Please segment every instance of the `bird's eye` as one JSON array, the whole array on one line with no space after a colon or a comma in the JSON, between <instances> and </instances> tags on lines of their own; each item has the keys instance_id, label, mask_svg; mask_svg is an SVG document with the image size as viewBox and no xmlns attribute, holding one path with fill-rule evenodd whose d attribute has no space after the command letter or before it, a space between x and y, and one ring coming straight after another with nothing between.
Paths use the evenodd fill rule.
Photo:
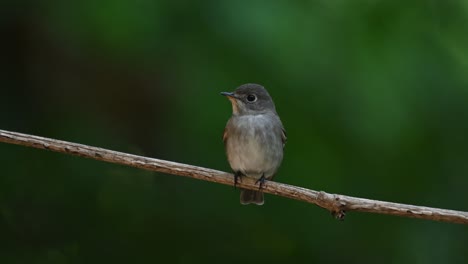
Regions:
<instances>
[{"instance_id":1,"label":"bird's eye","mask_svg":"<svg viewBox=\"0 0 468 264\"><path fill-rule=\"evenodd\" d=\"M253 94L249 94L247 97L247 101L251 102L255 102L257 99L257 97Z\"/></svg>"}]
</instances>

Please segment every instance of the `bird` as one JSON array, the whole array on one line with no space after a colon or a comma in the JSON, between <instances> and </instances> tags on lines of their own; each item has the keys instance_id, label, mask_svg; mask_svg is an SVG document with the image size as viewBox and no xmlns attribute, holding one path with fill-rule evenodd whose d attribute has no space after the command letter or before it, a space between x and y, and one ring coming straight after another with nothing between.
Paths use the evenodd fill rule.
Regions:
<instances>
[{"instance_id":1,"label":"bird","mask_svg":"<svg viewBox=\"0 0 468 264\"><path fill-rule=\"evenodd\" d=\"M259 186L259 190L253 190L241 189L240 196L240 203L244 205L249 204L264 205L264 196L261 190L266 180L272 180L281 164L283 159L283 150L287 140L286 132L280 119L276 111L275 105L268 91L261 85L253 83L248 83L239 86L232 92L222 92L221 95L225 96L230 100L232 107L232 114L226 125L223 135L223 140L229 164L234 173L234 186L244 177L255 179Z\"/></svg>"}]
</instances>

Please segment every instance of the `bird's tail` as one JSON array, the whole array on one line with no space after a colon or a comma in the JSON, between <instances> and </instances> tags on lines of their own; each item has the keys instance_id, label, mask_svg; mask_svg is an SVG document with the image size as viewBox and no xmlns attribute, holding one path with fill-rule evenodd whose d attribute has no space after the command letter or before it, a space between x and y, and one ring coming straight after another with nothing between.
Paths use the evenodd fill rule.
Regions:
<instances>
[{"instance_id":1,"label":"bird's tail","mask_svg":"<svg viewBox=\"0 0 468 264\"><path fill-rule=\"evenodd\" d=\"M251 190L241 189L240 196L240 203L244 205L250 204L263 205L264 203L264 196L263 192L259 191L255 191Z\"/></svg>"}]
</instances>

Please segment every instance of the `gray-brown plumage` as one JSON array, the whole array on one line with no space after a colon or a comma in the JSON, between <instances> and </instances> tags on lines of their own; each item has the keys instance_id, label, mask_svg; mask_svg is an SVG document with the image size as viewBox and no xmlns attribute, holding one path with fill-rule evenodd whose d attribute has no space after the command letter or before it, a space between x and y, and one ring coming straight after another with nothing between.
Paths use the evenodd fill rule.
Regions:
<instances>
[{"instance_id":1,"label":"gray-brown plumage","mask_svg":"<svg viewBox=\"0 0 468 264\"><path fill-rule=\"evenodd\" d=\"M233 92L224 92L220 94L228 97L232 104L232 115L225 128L223 138L229 163L235 174L235 184L238 177L244 176L255 179L260 182L260 188L263 181L272 179L281 164L283 157L283 148L286 141L286 134L280 119L277 113L272 99L264 87L257 84L245 84L240 86ZM261 191L254 191L242 189L240 197L241 204L254 204L261 205L265 202Z\"/></svg>"}]
</instances>

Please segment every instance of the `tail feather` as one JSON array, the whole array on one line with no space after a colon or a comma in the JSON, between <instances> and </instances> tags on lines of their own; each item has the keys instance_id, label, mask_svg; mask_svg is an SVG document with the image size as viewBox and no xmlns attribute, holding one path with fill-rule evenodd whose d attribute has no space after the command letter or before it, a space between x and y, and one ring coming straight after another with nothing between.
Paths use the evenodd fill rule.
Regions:
<instances>
[{"instance_id":1,"label":"tail feather","mask_svg":"<svg viewBox=\"0 0 468 264\"><path fill-rule=\"evenodd\" d=\"M241 189L240 198L240 203L244 205L250 204L263 205L264 203L264 197L263 192L259 191L255 191L251 190Z\"/></svg>"}]
</instances>

